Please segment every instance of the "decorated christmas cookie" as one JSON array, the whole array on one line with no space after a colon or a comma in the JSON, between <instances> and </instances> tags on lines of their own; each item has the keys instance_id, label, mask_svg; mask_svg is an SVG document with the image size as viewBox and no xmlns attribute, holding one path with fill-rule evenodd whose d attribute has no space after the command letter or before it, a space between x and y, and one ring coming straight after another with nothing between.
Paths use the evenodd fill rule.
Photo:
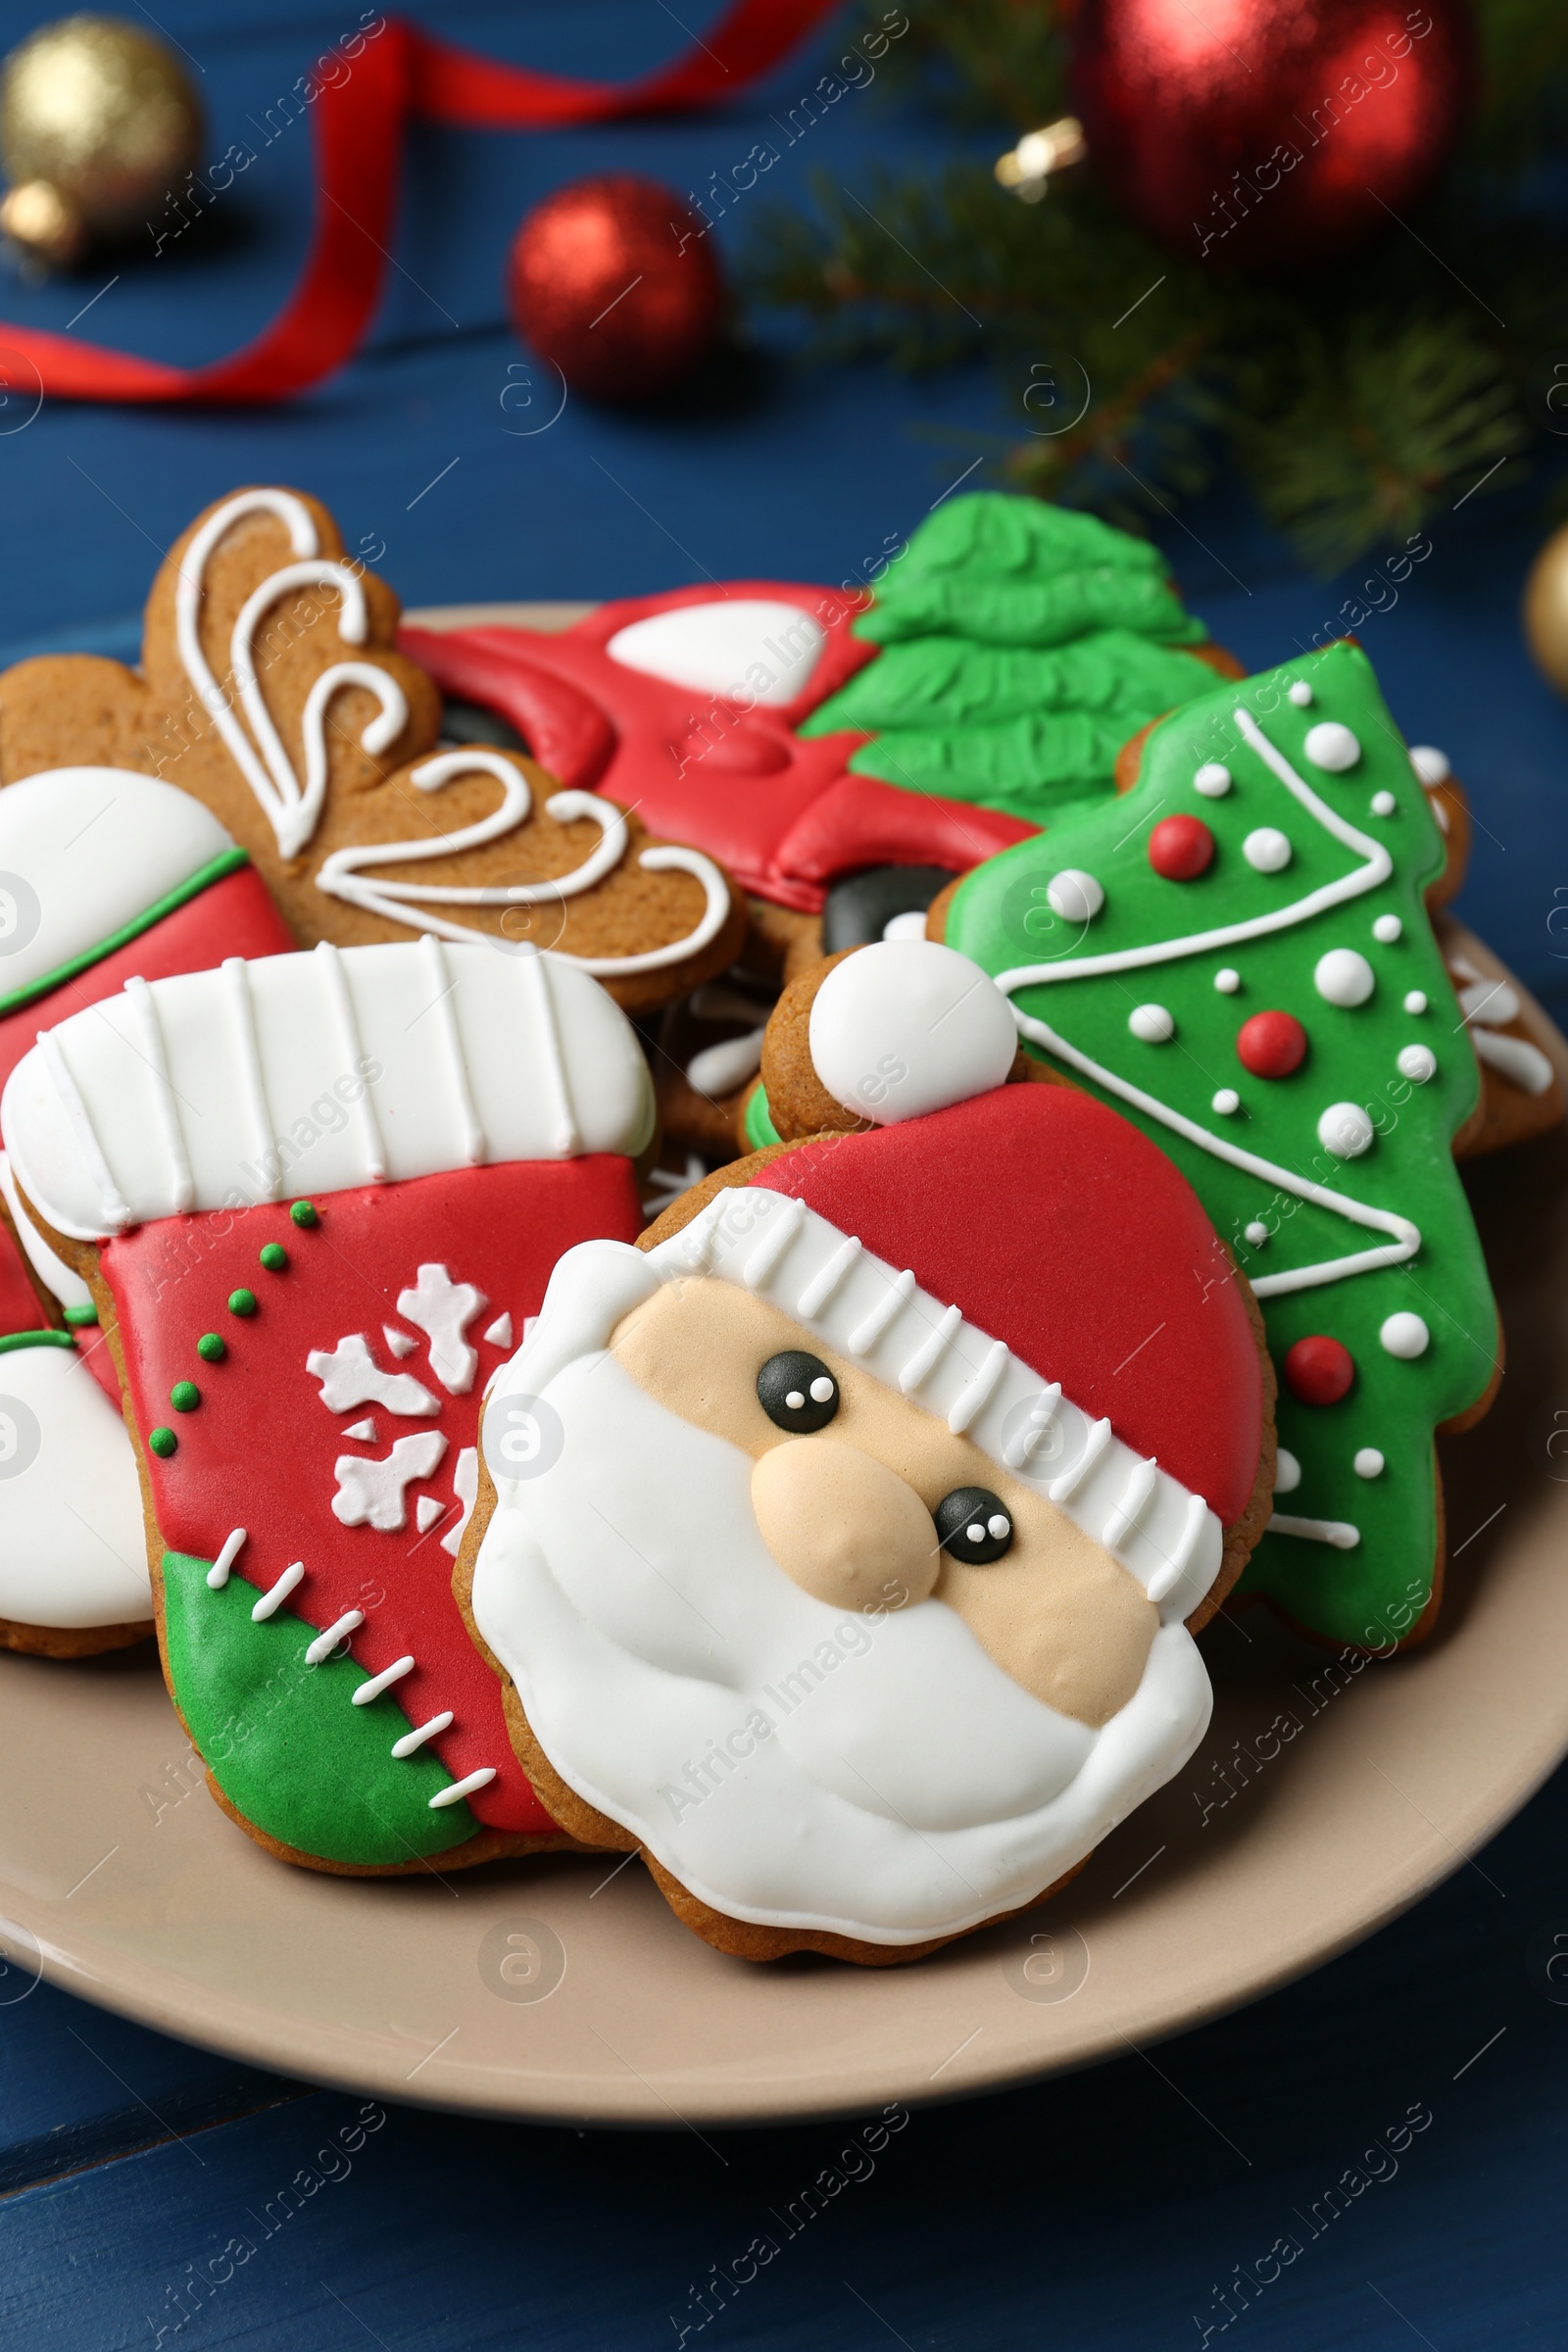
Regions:
<instances>
[{"instance_id":1,"label":"decorated christmas cookie","mask_svg":"<svg viewBox=\"0 0 1568 2352\"><path fill-rule=\"evenodd\" d=\"M1269 1375L1249 1299L1187 1184L1132 1126L1069 1089L995 1085L1014 1054L1007 1004L972 965L939 948L869 949L849 957L820 992L817 1055L850 1086L881 1066L880 1125L747 1158L688 1195L633 1250L598 1242L566 1253L527 1342L492 1384L482 1420L480 1499L459 1564L457 1591L508 1689L514 1739L553 1813L586 1843L641 1849L678 1914L718 1947L760 1960L806 1947L870 1963L903 1959L1035 1900L1069 1875L1114 1823L1182 1765L1203 1735L1211 1693L1191 1631L1218 1604L1262 1525L1273 1469ZM935 1046L928 1016L938 1000L953 1018Z\"/></svg>"},{"instance_id":2,"label":"decorated christmas cookie","mask_svg":"<svg viewBox=\"0 0 1568 2352\"><path fill-rule=\"evenodd\" d=\"M999 860L958 886L945 909L945 939L990 970L1010 1000L1024 1041L1054 1070L1133 1117L1192 1183L1261 1300L1281 1380L1279 1471L1272 1521L1244 1583L1324 1640L1378 1648L1427 1628L1438 1606L1445 1543L1433 1431L1479 1417L1500 1374L1497 1315L1450 1148L1477 1102L1476 1062L1422 901L1444 858L1443 838L1363 654L1344 643L1187 707L1149 735L1135 789Z\"/></svg>"},{"instance_id":3,"label":"decorated christmas cookie","mask_svg":"<svg viewBox=\"0 0 1568 2352\"><path fill-rule=\"evenodd\" d=\"M479 744L455 752L436 749L441 698L429 678L394 647L398 601L358 560L346 560L335 524L319 503L280 488L242 490L208 509L169 553L148 599L141 672L88 656L46 657L17 665L0 684L0 772L8 782L79 760L131 769L172 783L204 805L250 853L302 943L365 944L427 933L464 945L477 932L551 949L593 971L632 1010L669 1001L730 962L745 929L745 914L711 857L650 837L639 819L595 792L564 790L530 762Z\"/></svg>"},{"instance_id":4,"label":"decorated christmas cookie","mask_svg":"<svg viewBox=\"0 0 1568 2352\"><path fill-rule=\"evenodd\" d=\"M607 604L561 634L506 627L404 632L401 642L448 690L505 712L542 762L569 786L602 791L718 858L760 902L815 914L844 878L894 867L927 869L930 879L855 938L878 937L894 913L921 908L944 880L1025 836L1071 799L1108 790L1116 748L1138 727L1235 668L1183 610L1156 550L1090 518L1024 499L986 495L952 499L889 562L872 595L771 581L741 581Z\"/></svg>"},{"instance_id":5,"label":"decorated christmas cookie","mask_svg":"<svg viewBox=\"0 0 1568 2352\"><path fill-rule=\"evenodd\" d=\"M93 1379L71 1327L61 1328L62 1300L49 1286L54 1281L74 1305L87 1301L86 1288L28 1231L29 1251L24 1252L13 1213L14 1192L4 1154L0 1154L0 1647L68 1657L122 1646L150 1635L152 1610L135 1464L119 1410Z\"/></svg>"},{"instance_id":6,"label":"decorated christmas cookie","mask_svg":"<svg viewBox=\"0 0 1568 2352\"><path fill-rule=\"evenodd\" d=\"M169 1686L220 1802L274 1851L330 1869L384 1872L524 1849L557 1834L511 1753L494 1680L475 1656L450 1595L451 1562L475 1493L477 1417L486 1379L514 1351L561 1251L592 1236L628 1242L641 1223L632 1164L653 1129L648 1069L630 1026L596 982L553 957L425 942L291 955L143 984L43 1035L0 1099L21 1205L55 1250L86 1278L120 1369L142 1476L160 1642Z\"/></svg>"},{"instance_id":7,"label":"decorated christmas cookie","mask_svg":"<svg viewBox=\"0 0 1568 2352\"><path fill-rule=\"evenodd\" d=\"M1466 934L1448 916L1439 914L1435 923L1440 949L1479 1063L1481 1086L1478 1105L1455 1139L1455 1156L1463 1160L1514 1146L1558 1125L1568 1109L1563 1085L1533 1022L1532 1010L1520 988L1495 956Z\"/></svg>"},{"instance_id":8,"label":"decorated christmas cookie","mask_svg":"<svg viewBox=\"0 0 1568 2352\"><path fill-rule=\"evenodd\" d=\"M79 766L37 775L0 794L0 1087L41 1030L119 991L131 974L154 978L218 962L227 954L270 955L289 948L290 936L250 860L210 811L167 783L116 769ZM119 1386L86 1286L19 1215L9 1166L0 1152L0 1394L13 1436L0 1436L0 1644L46 1654L73 1655L122 1645L151 1635L152 1611L134 1459L121 1417Z\"/></svg>"}]
</instances>

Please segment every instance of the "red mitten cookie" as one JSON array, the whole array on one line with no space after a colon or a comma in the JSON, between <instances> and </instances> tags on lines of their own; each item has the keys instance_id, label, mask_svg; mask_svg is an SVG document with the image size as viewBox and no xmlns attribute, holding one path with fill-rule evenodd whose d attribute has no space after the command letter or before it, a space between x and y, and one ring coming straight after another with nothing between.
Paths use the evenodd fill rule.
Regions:
<instances>
[{"instance_id":1,"label":"red mitten cookie","mask_svg":"<svg viewBox=\"0 0 1568 2352\"><path fill-rule=\"evenodd\" d=\"M169 552L147 602L141 672L89 656L44 657L15 666L0 686L0 773L8 782L74 761L96 761L164 778L206 805L250 852L301 941L363 944L428 932L464 944L478 932L552 949L600 975L630 1010L666 1003L728 964L744 936L745 911L710 857L649 837L636 816L592 793L563 791L536 765L488 749L435 753L441 702L432 680L394 648L399 606L390 589L344 553L333 517L318 502L282 488L248 488L211 506Z\"/></svg>"},{"instance_id":2,"label":"red mitten cookie","mask_svg":"<svg viewBox=\"0 0 1568 2352\"><path fill-rule=\"evenodd\" d=\"M335 1870L383 1872L528 1849L557 1834L510 1751L495 1682L475 1657L450 1594L451 1558L474 1493L479 1400L487 1374L514 1348L562 1250L591 1236L629 1241L640 1225L633 1161L652 1132L651 1081L633 1031L598 985L552 958L425 943L290 956L142 985L45 1035L15 1071L0 1105L24 1211L88 1281L121 1371L140 1463L162 1654L172 1692L220 1799L260 1840L293 1859Z\"/></svg>"},{"instance_id":3,"label":"red mitten cookie","mask_svg":"<svg viewBox=\"0 0 1568 2352\"><path fill-rule=\"evenodd\" d=\"M1273 1479L1272 1385L1250 1298L1188 1186L1158 1151L1113 1113L1067 1089L1003 1084L1014 1054L1007 1004L967 959L932 945L865 948L836 968L812 1027L819 1061L877 1076L878 1130L817 1137L738 1161L667 1213L635 1250L601 1242L571 1251L555 1271L537 1328L491 1386L481 1429L481 1494L459 1564L457 1592L509 1690L508 1723L553 1812L588 1843L641 1848L678 1914L719 1948L760 1959L807 1947L868 1963L903 1959L1039 1899L1195 1750L1210 1716L1210 1688L1191 1633L1221 1600L1262 1526Z\"/></svg>"}]
</instances>

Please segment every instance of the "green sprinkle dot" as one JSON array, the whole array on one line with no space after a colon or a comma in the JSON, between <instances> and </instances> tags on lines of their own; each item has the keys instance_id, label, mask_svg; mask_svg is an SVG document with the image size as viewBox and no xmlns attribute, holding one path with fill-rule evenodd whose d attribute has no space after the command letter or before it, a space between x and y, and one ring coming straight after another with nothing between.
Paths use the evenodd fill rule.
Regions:
<instances>
[{"instance_id":1,"label":"green sprinkle dot","mask_svg":"<svg viewBox=\"0 0 1568 2352\"><path fill-rule=\"evenodd\" d=\"M257 1309L257 1300L251 1290L240 1288L230 1294L227 1302L229 1311L237 1316L246 1317L254 1314Z\"/></svg>"},{"instance_id":2,"label":"green sprinkle dot","mask_svg":"<svg viewBox=\"0 0 1568 2352\"><path fill-rule=\"evenodd\" d=\"M149 1433L148 1444L153 1453L165 1459L175 1452L178 1441L173 1430L166 1426L158 1426Z\"/></svg>"},{"instance_id":3,"label":"green sprinkle dot","mask_svg":"<svg viewBox=\"0 0 1568 2352\"><path fill-rule=\"evenodd\" d=\"M183 1412L193 1411L201 1401L201 1390L192 1382L182 1380L174 1384L170 1393L170 1400L174 1409Z\"/></svg>"},{"instance_id":4,"label":"green sprinkle dot","mask_svg":"<svg viewBox=\"0 0 1568 2352\"><path fill-rule=\"evenodd\" d=\"M316 1226L318 1221L318 1213L313 1203L307 1200L300 1200L292 1202L289 1213L292 1221L297 1227L308 1228Z\"/></svg>"},{"instance_id":5,"label":"green sprinkle dot","mask_svg":"<svg viewBox=\"0 0 1568 2352\"><path fill-rule=\"evenodd\" d=\"M204 1361L213 1362L222 1361L226 1354L226 1345L220 1336L212 1331L199 1337L196 1347L197 1353Z\"/></svg>"},{"instance_id":6,"label":"green sprinkle dot","mask_svg":"<svg viewBox=\"0 0 1568 2352\"><path fill-rule=\"evenodd\" d=\"M289 1263L287 1251L280 1244L269 1243L262 1248L259 1253L261 1263L266 1270L279 1272L285 1269Z\"/></svg>"}]
</instances>

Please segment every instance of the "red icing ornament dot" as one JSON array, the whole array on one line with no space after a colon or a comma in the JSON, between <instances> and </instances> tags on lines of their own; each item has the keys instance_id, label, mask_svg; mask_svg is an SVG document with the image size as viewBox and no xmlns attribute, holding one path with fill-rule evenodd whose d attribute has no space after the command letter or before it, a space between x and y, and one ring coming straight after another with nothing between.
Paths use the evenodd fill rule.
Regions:
<instances>
[{"instance_id":1,"label":"red icing ornament dot","mask_svg":"<svg viewBox=\"0 0 1568 2352\"><path fill-rule=\"evenodd\" d=\"M1339 1401L1348 1391L1356 1374L1353 1358L1342 1343L1326 1335L1312 1335L1296 1342L1286 1354L1283 1367L1286 1384L1298 1400L1310 1405L1328 1405Z\"/></svg>"},{"instance_id":2,"label":"red icing ornament dot","mask_svg":"<svg viewBox=\"0 0 1568 2352\"><path fill-rule=\"evenodd\" d=\"M1152 869L1164 878L1182 881L1195 878L1206 870L1213 859L1215 845L1211 831L1201 819L1190 814L1175 814L1161 820L1153 828L1149 838L1148 855Z\"/></svg>"},{"instance_id":3,"label":"red icing ornament dot","mask_svg":"<svg viewBox=\"0 0 1568 2352\"><path fill-rule=\"evenodd\" d=\"M1236 1052L1244 1067L1253 1076L1268 1079L1286 1078L1299 1066L1306 1053L1307 1035L1298 1018L1283 1010L1263 1010L1248 1018L1237 1036Z\"/></svg>"}]
</instances>

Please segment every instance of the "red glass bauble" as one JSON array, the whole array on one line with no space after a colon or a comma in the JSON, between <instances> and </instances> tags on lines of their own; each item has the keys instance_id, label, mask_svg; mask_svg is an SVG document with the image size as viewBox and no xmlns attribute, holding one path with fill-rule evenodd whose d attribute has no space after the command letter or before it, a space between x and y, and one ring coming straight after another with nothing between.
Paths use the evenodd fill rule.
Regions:
<instances>
[{"instance_id":1,"label":"red glass bauble","mask_svg":"<svg viewBox=\"0 0 1568 2352\"><path fill-rule=\"evenodd\" d=\"M656 181L631 174L612 174L579 181L548 197L526 217L512 246L507 292L516 331L541 357L559 367L569 387L599 399L629 402L649 398L684 380L713 348L728 305L725 286L705 223L674 192Z\"/></svg>"},{"instance_id":2,"label":"red glass bauble","mask_svg":"<svg viewBox=\"0 0 1568 2352\"><path fill-rule=\"evenodd\" d=\"M1148 845L1149 860L1154 871L1166 879L1189 880L1202 874L1213 859L1215 845L1211 830L1199 817L1178 813L1161 820L1152 829Z\"/></svg>"},{"instance_id":3,"label":"red glass bauble","mask_svg":"<svg viewBox=\"0 0 1568 2352\"><path fill-rule=\"evenodd\" d=\"M1341 1342L1325 1335L1311 1335L1295 1343L1285 1356L1283 1369L1286 1384L1297 1398L1307 1405L1326 1406L1340 1401L1351 1387L1355 1372L1354 1359Z\"/></svg>"},{"instance_id":4,"label":"red glass bauble","mask_svg":"<svg viewBox=\"0 0 1568 2352\"><path fill-rule=\"evenodd\" d=\"M1196 10L1185 0L1084 0L1075 21L1074 105L1085 125L1093 167L1114 199L1148 231L1196 262L1262 270L1314 266L1393 227L1424 195L1457 141L1477 76L1475 43L1466 0L1429 0L1412 12L1399 0L1214 0Z\"/></svg>"},{"instance_id":5,"label":"red glass bauble","mask_svg":"<svg viewBox=\"0 0 1568 2352\"><path fill-rule=\"evenodd\" d=\"M1263 1010L1248 1018L1237 1036L1236 1051L1243 1065L1251 1075L1267 1079L1280 1079L1293 1073L1302 1062L1307 1049L1307 1035L1298 1018L1283 1010Z\"/></svg>"}]
</instances>

